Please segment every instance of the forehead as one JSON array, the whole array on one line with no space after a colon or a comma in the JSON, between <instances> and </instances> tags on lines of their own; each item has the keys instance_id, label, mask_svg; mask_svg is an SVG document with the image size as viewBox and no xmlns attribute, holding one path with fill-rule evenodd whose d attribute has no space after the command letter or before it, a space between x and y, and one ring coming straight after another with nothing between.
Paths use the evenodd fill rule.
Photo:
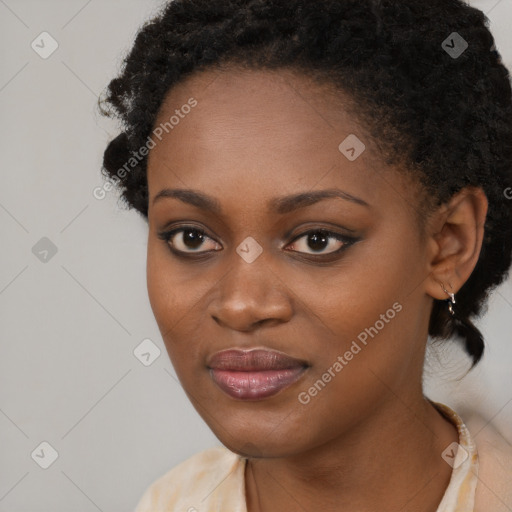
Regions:
<instances>
[{"instance_id":1,"label":"forehead","mask_svg":"<svg viewBox=\"0 0 512 512\"><path fill-rule=\"evenodd\" d=\"M236 69L203 71L190 76L169 91L157 117L155 128L161 127L161 138L150 152L148 163L148 182L151 198L163 187L199 188L207 186L212 193L222 194L228 184L249 187L267 196L276 196L276 190L291 193L313 188L317 183L349 189L369 202L377 202L393 191L384 186L391 178L383 179L384 163L356 116L357 106L349 96L337 91L329 84L324 84L292 70L244 70ZM360 155L354 160L349 160L344 152L348 146L353 146Z\"/></svg>"},{"instance_id":2,"label":"forehead","mask_svg":"<svg viewBox=\"0 0 512 512\"><path fill-rule=\"evenodd\" d=\"M344 130L362 131L357 116L351 113L355 106L351 97L336 89L329 82L320 82L296 70L286 69L271 70L267 69L241 69L232 65L221 70L208 70L194 73L172 88L167 94L159 111L156 121L157 126L169 119L169 115L183 107L192 96L199 103L192 111L186 124L197 129L205 126L219 130L200 130L195 133L195 139L199 142L215 135L221 130L230 130L232 138L236 141L242 139L247 146L248 141L244 138L251 128L262 138L265 134L268 139L272 139L271 135L283 130L287 131L289 140L294 136L307 136L317 140L329 133L338 137L343 135ZM281 138L275 141L280 144L287 143ZM262 126L270 129L261 134ZM174 133L178 134L180 130L175 129Z\"/></svg>"}]
</instances>

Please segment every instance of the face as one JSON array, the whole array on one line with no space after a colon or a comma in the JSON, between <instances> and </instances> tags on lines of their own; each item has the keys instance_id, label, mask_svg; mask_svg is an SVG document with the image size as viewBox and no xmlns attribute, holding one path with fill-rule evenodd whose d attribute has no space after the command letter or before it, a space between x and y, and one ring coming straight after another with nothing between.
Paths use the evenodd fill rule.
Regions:
<instances>
[{"instance_id":1,"label":"face","mask_svg":"<svg viewBox=\"0 0 512 512\"><path fill-rule=\"evenodd\" d=\"M167 129L159 129L148 158L149 220L147 279L150 302L169 355L183 387L194 406L222 443L235 452L273 457L300 454L342 436L393 400L405 400L419 393L430 306L422 284L426 276L425 248L414 210L416 190L393 167L387 167L347 105L348 99L292 71L242 71L233 69L192 75L169 92L154 128L168 121Z\"/></svg>"}]
</instances>

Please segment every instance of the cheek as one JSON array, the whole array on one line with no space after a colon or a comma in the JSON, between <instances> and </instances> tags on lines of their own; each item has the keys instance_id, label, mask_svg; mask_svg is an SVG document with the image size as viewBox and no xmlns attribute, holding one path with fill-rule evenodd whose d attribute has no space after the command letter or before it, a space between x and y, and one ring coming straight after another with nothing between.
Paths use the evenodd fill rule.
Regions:
<instances>
[{"instance_id":1,"label":"cheek","mask_svg":"<svg viewBox=\"0 0 512 512\"><path fill-rule=\"evenodd\" d=\"M191 304L186 292L190 293L190 287L185 286L183 278L175 265L171 264L171 260L168 254L158 246L158 242L149 242L148 246L146 275L149 301L164 342L171 356L170 349L173 345L172 340L180 339L184 335L183 330L187 325L187 313L190 314Z\"/></svg>"},{"instance_id":2,"label":"cheek","mask_svg":"<svg viewBox=\"0 0 512 512\"><path fill-rule=\"evenodd\" d=\"M338 356L345 356L351 369L343 372L347 378L350 373L354 383L364 376L359 371L370 370L381 375L387 375L404 366L404 361L411 360L419 345L410 340L419 340L414 308L419 307L411 293L421 282L421 265L419 247L412 247L402 241L406 239L404 229L399 238L392 233L369 239L367 244L361 245L356 256L347 257L337 270L324 278L313 280L301 279L301 296L306 298L307 309L316 313L313 318L331 341L323 340L323 347L317 358L322 372L333 364Z\"/></svg>"},{"instance_id":3,"label":"cheek","mask_svg":"<svg viewBox=\"0 0 512 512\"><path fill-rule=\"evenodd\" d=\"M165 259L160 254L160 252L151 241L148 245L146 274L147 282L148 295L153 313L158 324L161 330L166 327L168 328L174 323L173 319L178 313L177 309L178 303L176 300L176 288L172 274L166 271Z\"/></svg>"},{"instance_id":4,"label":"cheek","mask_svg":"<svg viewBox=\"0 0 512 512\"><path fill-rule=\"evenodd\" d=\"M178 375L190 375L189 369L202 367L203 363L201 349L205 341L199 326L204 323L204 312L208 291L212 284L207 278L199 280L193 278L184 266L169 256L167 248L156 241L148 243L147 264L147 284L148 294L152 310L170 359Z\"/></svg>"},{"instance_id":5,"label":"cheek","mask_svg":"<svg viewBox=\"0 0 512 512\"><path fill-rule=\"evenodd\" d=\"M200 291L194 283L186 266L176 260L171 254L165 243L153 236L148 242L146 275L149 300L155 317L160 327L168 329L177 324L186 324L187 315L193 314L194 302L198 300Z\"/></svg>"},{"instance_id":6,"label":"cheek","mask_svg":"<svg viewBox=\"0 0 512 512\"><path fill-rule=\"evenodd\" d=\"M310 278L304 274L300 279L295 279L294 292L301 296L308 307L316 313L316 318L321 320L334 333L342 340L355 336L367 327L373 324L397 302L401 302L405 293L409 291L407 287L407 274L412 270L408 266L407 258L400 254L391 254L389 248L382 244L368 243L358 251L356 255L347 257L336 269L322 276L317 273ZM394 317L394 309L389 314Z\"/></svg>"}]
</instances>

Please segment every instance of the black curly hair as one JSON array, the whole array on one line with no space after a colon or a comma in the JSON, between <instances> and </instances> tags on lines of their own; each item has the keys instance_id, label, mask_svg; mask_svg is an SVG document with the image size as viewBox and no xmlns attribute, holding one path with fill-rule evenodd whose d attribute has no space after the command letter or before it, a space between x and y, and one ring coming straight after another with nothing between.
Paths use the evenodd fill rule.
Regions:
<instances>
[{"instance_id":1,"label":"black curly hair","mask_svg":"<svg viewBox=\"0 0 512 512\"><path fill-rule=\"evenodd\" d=\"M165 4L156 16L142 26L129 53L125 57L120 75L110 82L98 106L102 114L122 121L122 133L109 143L104 153L102 173L119 187L122 201L148 219L147 157L136 160L129 172L118 172L144 144L154 128L156 116L168 91L188 75L209 69L223 70L225 65L235 65L248 69L289 69L312 76L352 98L367 131L378 142L387 163L405 162L405 171L413 175L430 201L417 207L422 218L465 186L482 187L489 202L482 247L476 267L456 297L455 316L449 314L444 300L434 300L429 326L429 335L440 340L459 335L474 365L481 359L484 348L483 336L468 317L480 315L491 290L502 282L508 274L512 255L512 201L506 192L512 184L512 117L510 76L497 51L484 14L459 0L295 0L174 0ZM464 51L459 55L448 51L456 45Z\"/></svg>"}]
</instances>

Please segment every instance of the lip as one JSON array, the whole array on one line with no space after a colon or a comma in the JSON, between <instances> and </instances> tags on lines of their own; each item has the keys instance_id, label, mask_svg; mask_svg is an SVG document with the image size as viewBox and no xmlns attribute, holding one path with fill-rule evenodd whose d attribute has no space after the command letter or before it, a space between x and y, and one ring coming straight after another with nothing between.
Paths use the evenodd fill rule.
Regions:
<instances>
[{"instance_id":1,"label":"lip","mask_svg":"<svg viewBox=\"0 0 512 512\"><path fill-rule=\"evenodd\" d=\"M215 353L207 365L212 379L219 388L233 398L243 400L258 400L272 396L290 386L300 378L309 366L305 361L296 359L281 352L265 349L242 350L238 349L230 349Z\"/></svg>"}]
</instances>

